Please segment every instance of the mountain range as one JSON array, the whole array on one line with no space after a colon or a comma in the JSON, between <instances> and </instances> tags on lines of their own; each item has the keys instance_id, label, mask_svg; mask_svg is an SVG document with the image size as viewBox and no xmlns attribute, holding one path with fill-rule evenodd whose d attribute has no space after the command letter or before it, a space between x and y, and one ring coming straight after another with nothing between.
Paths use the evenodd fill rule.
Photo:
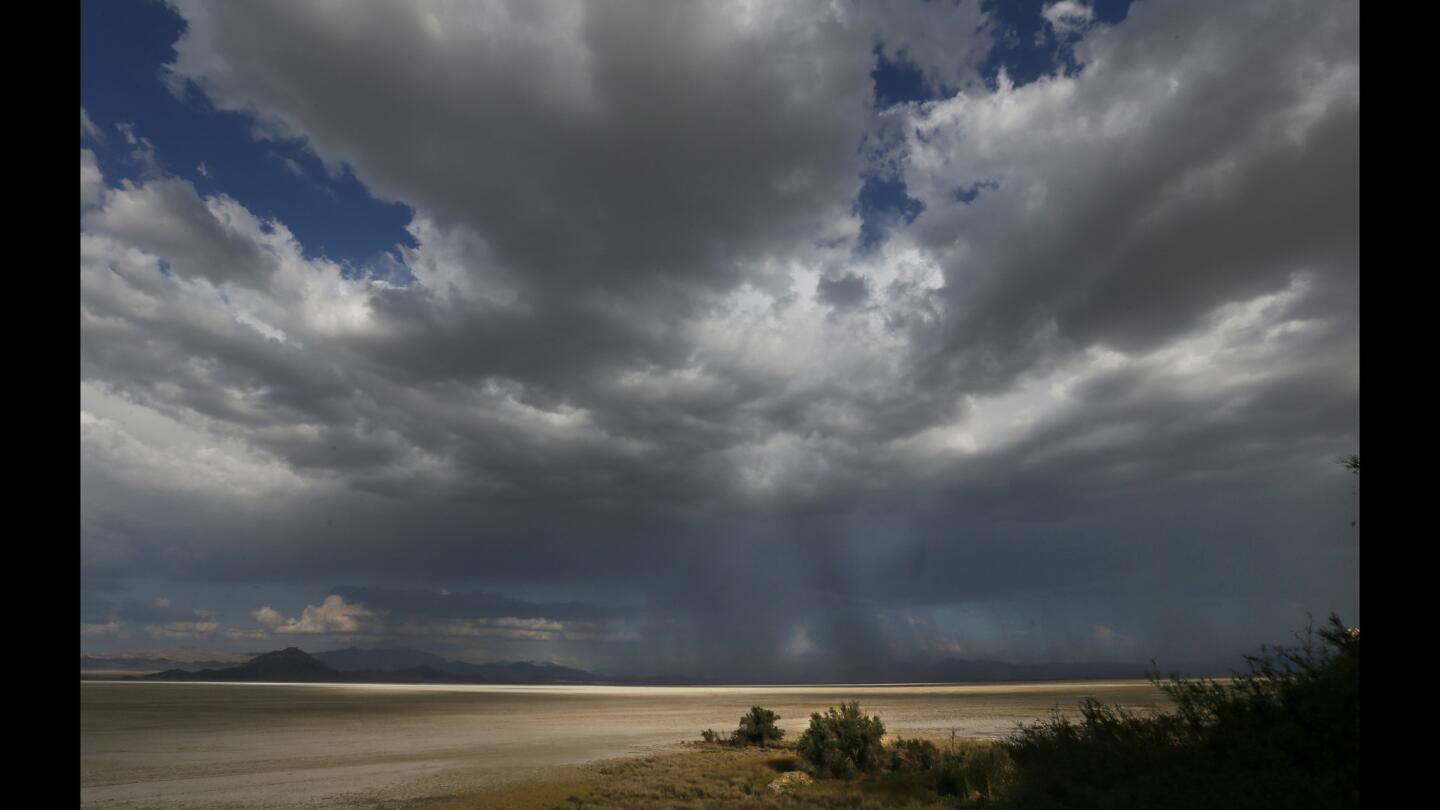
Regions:
<instances>
[{"instance_id":1,"label":"mountain range","mask_svg":"<svg viewBox=\"0 0 1440 810\"><path fill-rule=\"evenodd\" d=\"M294 647L262 654L238 666L197 670L177 668L131 678L147 680L180 681L379 683L519 683L525 684L595 682L603 679L592 673L551 664L535 664L526 662L477 664L450 660L416 650L364 650L356 648L312 655Z\"/></svg>"},{"instance_id":2,"label":"mountain range","mask_svg":"<svg viewBox=\"0 0 1440 810\"><path fill-rule=\"evenodd\" d=\"M317 653L315 658L342 672L362 672L373 671L388 672L421 669L429 669L452 676L484 682L505 683L544 683L595 682L605 678L590 672L547 663L513 662L497 662L478 664L444 658L435 654L407 648L362 649L353 647L340 650Z\"/></svg>"},{"instance_id":3,"label":"mountain range","mask_svg":"<svg viewBox=\"0 0 1440 810\"><path fill-rule=\"evenodd\" d=\"M82 678L93 672L111 678L128 674L131 679L183 681L489 684L716 684L732 682L714 678L697 679L666 675L615 677L549 663L513 662L469 663L414 649L400 648L363 649L354 647L311 654L294 647L256 655L236 665L233 654L212 654L188 649L185 654L227 660L175 662L155 654L82 656ZM824 679L797 677L768 681L772 683L904 683L949 683L1144 678L1150 667L1136 663L1086 662L1026 664L949 658L926 664L918 663L826 673ZM1212 666L1183 667L1187 673L1219 673L1227 668ZM168 663L173 664L161 672L154 669Z\"/></svg>"}]
</instances>

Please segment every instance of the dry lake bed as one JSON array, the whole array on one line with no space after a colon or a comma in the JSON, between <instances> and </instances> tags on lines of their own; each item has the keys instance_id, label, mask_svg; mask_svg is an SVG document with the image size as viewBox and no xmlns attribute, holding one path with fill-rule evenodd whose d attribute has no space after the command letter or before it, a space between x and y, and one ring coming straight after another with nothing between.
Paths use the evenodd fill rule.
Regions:
<instances>
[{"instance_id":1,"label":"dry lake bed","mask_svg":"<svg viewBox=\"0 0 1440 810\"><path fill-rule=\"evenodd\" d=\"M1085 695L1137 708L1165 706L1166 696L1145 681L924 685L689 687L334 685L105 682L81 682L81 806L89 808L261 808L370 807L413 799L483 791L486 786L550 778L568 768L599 759L680 750L680 741L697 739L702 728L730 731L752 703L777 710L789 740L804 730L810 713L855 698L867 713L879 714L892 734L989 738L1003 736L1020 723L1048 716L1054 708L1072 709Z\"/></svg>"}]
</instances>

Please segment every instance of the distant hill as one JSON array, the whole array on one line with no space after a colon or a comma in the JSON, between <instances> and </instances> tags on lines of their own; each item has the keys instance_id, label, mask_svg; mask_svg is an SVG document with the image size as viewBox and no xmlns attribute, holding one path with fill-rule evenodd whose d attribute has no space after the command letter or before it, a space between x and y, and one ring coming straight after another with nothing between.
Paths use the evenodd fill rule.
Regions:
<instances>
[{"instance_id":1,"label":"distant hill","mask_svg":"<svg viewBox=\"0 0 1440 810\"><path fill-rule=\"evenodd\" d=\"M421 651L401 649L376 650L350 649L312 655L293 647L260 655L239 666L195 670L176 668L136 677L146 680L175 681L385 683L489 683L508 684L591 683L604 680L592 673L550 664L514 663L473 664L448 660Z\"/></svg>"},{"instance_id":2,"label":"distant hill","mask_svg":"<svg viewBox=\"0 0 1440 810\"><path fill-rule=\"evenodd\" d=\"M93 653L81 656L81 660L112 666L120 662L131 662L149 664L160 662L190 663L205 662L236 664L245 662L252 658L253 654L228 653L187 646L154 650L101 653Z\"/></svg>"},{"instance_id":3,"label":"distant hill","mask_svg":"<svg viewBox=\"0 0 1440 810\"><path fill-rule=\"evenodd\" d=\"M173 669L139 677L149 680L221 681L250 682L332 682L345 680L344 676L332 667L294 647L262 654L239 666L196 671Z\"/></svg>"},{"instance_id":4,"label":"distant hill","mask_svg":"<svg viewBox=\"0 0 1440 810\"><path fill-rule=\"evenodd\" d=\"M367 649L352 647L344 649L314 653L315 658L342 672L369 670L387 671L427 667L444 672L451 672L451 662L441 656L418 650L402 648L389 648Z\"/></svg>"},{"instance_id":5,"label":"distant hill","mask_svg":"<svg viewBox=\"0 0 1440 810\"><path fill-rule=\"evenodd\" d=\"M585 671L552 664L536 664L528 662L519 662L469 665L474 676L498 683L580 683L609 680L598 675Z\"/></svg>"},{"instance_id":6,"label":"distant hill","mask_svg":"<svg viewBox=\"0 0 1440 810\"><path fill-rule=\"evenodd\" d=\"M134 674L132 678L167 681L297 682L453 684L569 684L598 683L643 685L742 683L746 681L711 678L701 679L657 674L649 677L608 676L548 663L506 662L474 664L408 648L350 648L310 654L293 647L262 654L238 665L215 667L173 667L154 673L156 659L135 659L150 664L150 674ZM1026 664L952 658L926 664L877 665L873 668L791 674L796 677L773 679L766 683L954 683L1145 678L1150 667L1136 663L1079 662ZM1194 665L1175 669L1189 673L1217 674L1226 671L1223 667ZM102 660L111 667L126 659L111 657ZM109 678L122 674L111 670Z\"/></svg>"},{"instance_id":7,"label":"distant hill","mask_svg":"<svg viewBox=\"0 0 1440 810\"><path fill-rule=\"evenodd\" d=\"M94 653L80 656L81 677L111 677L127 674L142 674L171 669L194 671L210 668L223 668L247 662L253 656L207 650L191 647L180 647L157 650L113 653Z\"/></svg>"},{"instance_id":8,"label":"distant hill","mask_svg":"<svg viewBox=\"0 0 1440 810\"><path fill-rule=\"evenodd\" d=\"M428 652L404 648L365 649L353 648L317 653L314 657L343 672L390 672L426 668L450 675L481 682L502 683L586 683L606 680L591 672L547 663L539 664L527 662L498 662L479 664L447 659Z\"/></svg>"},{"instance_id":9,"label":"distant hill","mask_svg":"<svg viewBox=\"0 0 1440 810\"><path fill-rule=\"evenodd\" d=\"M226 659L186 660L162 659L143 657L117 657L99 658L91 656L80 656L80 671L119 671L123 670L152 671L159 669L180 669L193 671L206 668L219 668L234 665L235 661Z\"/></svg>"}]
</instances>

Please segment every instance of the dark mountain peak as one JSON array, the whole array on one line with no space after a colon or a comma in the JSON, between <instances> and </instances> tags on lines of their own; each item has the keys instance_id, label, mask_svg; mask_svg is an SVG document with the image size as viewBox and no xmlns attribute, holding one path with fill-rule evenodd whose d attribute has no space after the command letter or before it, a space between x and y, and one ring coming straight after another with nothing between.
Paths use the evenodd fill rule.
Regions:
<instances>
[{"instance_id":1,"label":"dark mountain peak","mask_svg":"<svg viewBox=\"0 0 1440 810\"><path fill-rule=\"evenodd\" d=\"M339 674L330 666L295 647L289 647L284 649L261 654L241 666L218 670L208 670L197 674L220 680L287 681L314 681L337 680Z\"/></svg>"},{"instance_id":2,"label":"dark mountain peak","mask_svg":"<svg viewBox=\"0 0 1440 810\"><path fill-rule=\"evenodd\" d=\"M263 653L252 659L252 663L261 659L270 660L294 660L298 661L302 660L313 661L317 659L296 647L292 646L280 650Z\"/></svg>"},{"instance_id":3,"label":"dark mountain peak","mask_svg":"<svg viewBox=\"0 0 1440 810\"><path fill-rule=\"evenodd\" d=\"M520 662L496 662L476 664L460 660L447 659L437 654L408 648L383 648L367 649L352 647L344 649L317 653L314 657L343 673L405 672L412 677L417 670L447 675L441 682L453 681L455 675L471 682L509 682L518 683L583 682L599 680L593 673L548 663Z\"/></svg>"}]
</instances>

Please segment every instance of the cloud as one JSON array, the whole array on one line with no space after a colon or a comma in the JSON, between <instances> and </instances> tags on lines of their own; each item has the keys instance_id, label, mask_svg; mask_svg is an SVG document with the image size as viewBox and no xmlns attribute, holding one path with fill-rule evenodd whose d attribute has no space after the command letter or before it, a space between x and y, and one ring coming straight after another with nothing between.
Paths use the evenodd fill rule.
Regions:
<instances>
[{"instance_id":1,"label":"cloud","mask_svg":"<svg viewBox=\"0 0 1440 810\"><path fill-rule=\"evenodd\" d=\"M120 133L123 140L131 147L128 157L130 162L139 166L146 177L157 177L164 174L164 170L159 163L154 145L148 138L136 134L134 124L130 122L116 122L115 127Z\"/></svg>"},{"instance_id":2,"label":"cloud","mask_svg":"<svg viewBox=\"0 0 1440 810\"><path fill-rule=\"evenodd\" d=\"M594 609L574 604L538 605L482 593L458 594L430 599L422 591L391 591L362 588L327 595L320 605L307 605L299 618L288 618L267 605L253 612L252 617L270 633L339 636L361 636L379 643L390 643L398 639L408 644L451 646L481 638L513 642L562 642L627 641L637 638L633 630L601 617Z\"/></svg>"},{"instance_id":3,"label":"cloud","mask_svg":"<svg viewBox=\"0 0 1440 810\"><path fill-rule=\"evenodd\" d=\"M220 623L207 619L198 621L172 622L161 624L153 624L145 627L146 634L155 638L178 639L206 639L220 629Z\"/></svg>"},{"instance_id":4,"label":"cloud","mask_svg":"<svg viewBox=\"0 0 1440 810\"><path fill-rule=\"evenodd\" d=\"M80 635L82 638L103 636L123 636L123 629L120 623L115 621L104 623L80 623Z\"/></svg>"},{"instance_id":5,"label":"cloud","mask_svg":"<svg viewBox=\"0 0 1440 810\"><path fill-rule=\"evenodd\" d=\"M183 608L167 597L159 596L149 600L119 599L87 595L82 590L81 617L81 637L129 638L129 631L143 629L144 636L167 639L208 639L222 631L222 624L213 610Z\"/></svg>"},{"instance_id":6,"label":"cloud","mask_svg":"<svg viewBox=\"0 0 1440 810\"><path fill-rule=\"evenodd\" d=\"M99 202L104 191L103 179L94 153L90 150L81 148L80 153L80 207L82 212L88 207L95 205Z\"/></svg>"},{"instance_id":7,"label":"cloud","mask_svg":"<svg viewBox=\"0 0 1440 810\"><path fill-rule=\"evenodd\" d=\"M295 160L275 153L271 153L271 157L281 163L288 172L298 177L305 177L306 174L302 166Z\"/></svg>"},{"instance_id":8,"label":"cloud","mask_svg":"<svg viewBox=\"0 0 1440 810\"><path fill-rule=\"evenodd\" d=\"M104 142L104 137L103 132L99 129L91 119L82 105L80 108L80 135L82 139L88 138L95 141Z\"/></svg>"},{"instance_id":9,"label":"cloud","mask_svg":"<svg viewBox=\"0 0 1440 810\"><path fill-rule=\"evenodd\" d=\"M614 614L612 610L582 602L534 602L481 591L441 592L433 590L411 589L402 590L371 587L341 587L334 589L335 594L351 602L361 603L372 609L392 613L430 618L459 619L487 618L580 620L604 618Z\"/></svg>"},{"instance_id":10,"label":"cloud","mask_svg":"<svg viewBox=\"0 0 1440 810\"><path fill-rule=\"evenodd\" d=\"M1081 31L1094 21L1094 13L1091 7L1075 0L1059 0L1044 6L1041 13L1047 24L1060 36L1067 36Z\"/></svg>"},{"instance_id":11,"label":"cloud","mask_svg":"<svg viewBox=\"0 0 1440 810\"><path fill-rule=\"evenodd\" d=\"M267 605L257 610L253 613L253 618L262 625L268 629L272 630L285 624L289 621L277 611Z\"/></svg>"},{"instance_id":12,"label":"cloud","mask_svg":"<svg viewBox=\"0 0 1440 810\"><path fill-rule=\"evenodd\" d=\"M163 256L178 276L262 287L274 267L260 223L227 197L213 197L202 201L190 182L177 178L164 178L137 185L127 182L111 192L104 207L88 212L86 230L97 235L119 235L130 245L155 256Z\"/></svg>"},{"instance_id":13,"label":"cloud","mask_svg":"<svg viewBox=\"0 0 1440 810\"><path fill-rule=\"evenodd\" d=\"M264 632L355 638L484 640L492 654L534 644L620 669L765 676L768 651L821 667L959 649L1029 657L1231 650L1289 629L1306 604L1354 605L1347 477L1328 462L1358 445L1358 42L1354 5L1138 4L1119 25L1085 25L1087 7L1052 3L1045 19L1071 35L1081 69L988 88L976 80L991 23L974 4L833 5L379 5L343 14L321 4L176 5L187 24L169 73L207 98L413 210L409 245L370 265L317 258L282 223L152 166L137 179L105 181L91 151L81 151L82 576L89 582L277 583L307 607L293 619L267 605L252 615ZM917 64L944 97L879 111L872 107L875 48ZM863 251L857 201L866 177L885 175L919 205ZM261 630L217 627L242 642ZM161 628L202 618L140 619Z\"/></svg>"},{"instance_id":14,"label":"cloud","mask_svg":"<svg viewBox=\"0 0 1440 810\"><path fill-rule=\"evenodd\" d=\"M275 137L298 135L327 165L348 164L374 192L424 211L445 232L468 225L490 244L500 264L521 269L539 301L582 293L633 293L659 281L655 295L671 306L686 306L690 295L732 287L746 275L736 262L815 232L846 207L856 180L854 145L866 125L870 57L860 30L820 8L689 6L618 4L606 8L553 5L527 14L505 5L458 8L376 5L369 14L354 14L348 38L335 40L328 10L275 4L243 13L184 4L178 7L190 24L169 70L201 88L221 109L252 110ZM282 64L289 90L230 58L248 54L263 44ZM373 116L378 98L401 104L405 114ZM572 237L558 241L550 235L562 223ZM319 73L305 67L322 61L338 69ZM792 59L754 58L784 49Z\"/></svg>"},{"instance_id":15,"label":"cloud","mask_svg":"<svg viewBox=\"0 0 1440 810\"><path fill-rule=\"evenodd\" d=\"M1016 378L1070 351L1100 345L1126 350L1168 341L1220 306L1278 290L1298 270L1317 273L1317 299L1328 300L1336 317L1355 318L1351 299L1358 260L1358 44L1353 35L1353 7L1335 5L1313 15L1295 8L1211 15L1191 8L1139 6L1121 26L1094 31L1077 48L1088 67L1078 75L1050 77L1022 87L1002 87L987 97L958 96L913 113L903 173L909 189L927 208L914 225L915 235L944 256L947 314L925 338L946 377L964 377L974 389L1010 387ZM983 178L998 186L968 205L951 196ZM1315 73L1296 72L1319 59L1326 66Z\"/></svg>"},{"instance_id":16,"label":"cloud","mask_svg":"<svg viewBox=\"0 0 1440 810\"><path fill-rule=\"evenodd\" d=\"M351 633L360 632L370 619L371 612L362 606L349 604L339 595L328 595L320 605L307 605L298 619L287 619L267 605L254 612L254 618L273 633L284 634Z\"/></svg>"},{"instance_id":17,"label":"cloud","mask_svg":"<svg viewBox=\"0 0 1440 810\"><path fill-rule=\"evenodd\" d=\"M944 4L921 4L897 0L893 2L865 2L842 6L848 14L853 14L861 24L873 28L873 36L889 61L905 63L919 70L932 89L949 88L953 90L978 84L980 79L977 67L988 54L992 44L991 20L978 2L959 2Z\"/></svg>"},{"instance_id":18,"label":"cloud","mask_svg":"<svg viewBox=\"0 0 1440 810\"><path fill-rule=\"evenodd\" d=\"M837 309L849 309L863 304L869 296L867 284L864 277L851 273L837 279L821 279L817 284L817 298Z\"/></svg>"}]
</instances>

